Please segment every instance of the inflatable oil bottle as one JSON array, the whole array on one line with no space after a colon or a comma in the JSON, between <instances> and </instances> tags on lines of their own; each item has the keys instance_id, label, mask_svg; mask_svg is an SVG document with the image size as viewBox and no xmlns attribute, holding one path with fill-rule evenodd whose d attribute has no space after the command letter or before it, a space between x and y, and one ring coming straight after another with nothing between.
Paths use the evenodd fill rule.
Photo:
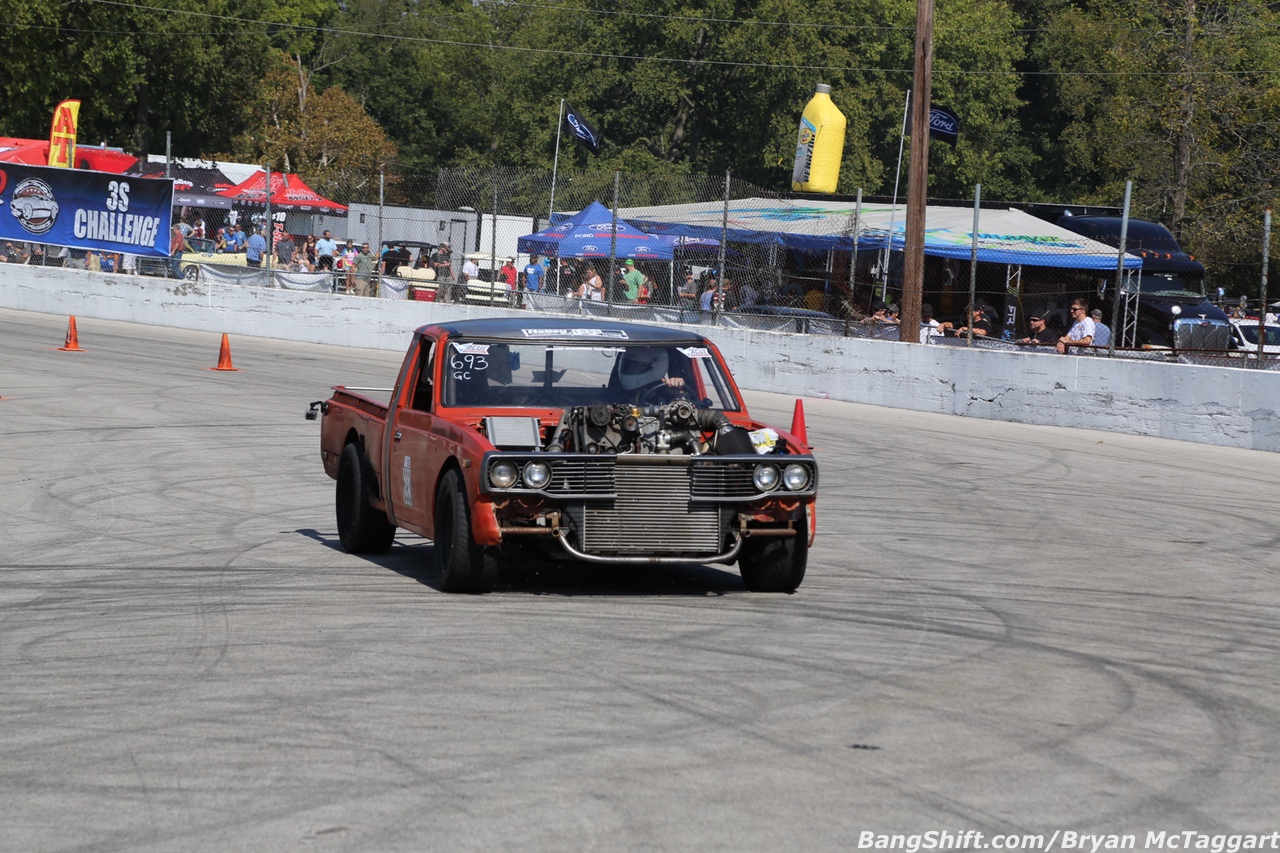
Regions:
<instances>
[{"instance_id":1,"label":"inflatable oil bottle","mask_svg":"<svg viewBox=\"0 0 1280 853\"><path fill-rule=\"evenodd\" d=\"M806 106L801 117L792 181L792 189L799 192L834 193L837 188L847 121L843 114L830 98L831 86L820 83L816 87L816 93Z\"/></svg>"}]
</instances>

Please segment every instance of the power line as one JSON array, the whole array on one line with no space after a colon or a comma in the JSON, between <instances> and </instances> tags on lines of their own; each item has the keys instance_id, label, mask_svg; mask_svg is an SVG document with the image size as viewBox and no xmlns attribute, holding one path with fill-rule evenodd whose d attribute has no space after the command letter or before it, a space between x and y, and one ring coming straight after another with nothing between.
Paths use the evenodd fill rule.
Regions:
<instances>
[{"instance_id":1,"label":"power line","mask_svg":"<svg viewBox=\"0 0 1280 853\"><path fill-rule=\"evenodd\" d=\"M248 24L292 31L392 40L401 42L519 53L574 57L587 59L661 63L730 68L884 74L912 74L912 69L895 68L748 62L583 51L413 36L347 28L313 26L244 18L116 0L86 0L91 3L173 15L182 15L237 24ZM938 68L935 64L933 76L980 77L1168 77L1185 76L1204 77L1221 76L1228 77L1273 75L1280 74L1280 69L1179 71L1061 71L967 70ZM17 23L14 28L50 29ZM208 33L212 35L223 36L229 33Z\"/></svg>"}]
</instances>

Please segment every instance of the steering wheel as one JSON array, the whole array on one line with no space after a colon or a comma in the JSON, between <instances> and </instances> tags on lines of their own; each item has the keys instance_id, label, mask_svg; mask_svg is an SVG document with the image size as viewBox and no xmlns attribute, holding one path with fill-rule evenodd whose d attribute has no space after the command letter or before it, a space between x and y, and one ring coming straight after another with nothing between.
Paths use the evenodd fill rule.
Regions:
<instances>
[{"instance_id":1,"label":"steering wheel","mask_svg":"<svg viewBox=\"0 0 1280 853\"><path fill-rule=\"evenodd\" d=\"M636 404L640 406L661 403L669 403L681 398L691 398L688 385L670 386L661 381L640 390L637 395Z\"/></svg>"}]
</instances>

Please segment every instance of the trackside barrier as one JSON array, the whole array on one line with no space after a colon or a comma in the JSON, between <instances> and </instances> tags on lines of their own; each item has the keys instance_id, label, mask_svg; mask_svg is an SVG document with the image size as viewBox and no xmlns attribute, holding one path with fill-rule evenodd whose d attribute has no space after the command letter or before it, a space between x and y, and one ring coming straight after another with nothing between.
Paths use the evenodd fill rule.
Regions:
<instances>
[{"instance_id":1,"label":"trackside barrier","mask_svg":"<svg viewBox=\"0 0 1280 853\"><path fill-rule=\"evenodd\" d=\"M990 419L1102 430L1280 452L1280 371L1170 363L1142 358L1125 359L1028 353L1007 342L989 341L973 348L954 345L906 345L881 340L726 327L690 327L692 331L707 332L729 359L740 388ZM529 317L528 309L372 299L298 290L219 285L207 280L180 282L157 278L17 265L0 269L0 307L65 316L71 307L82 317L317 343L401 351L418 325L477 317ZM635 315L650 308L630 305Z\"/></svg>"}]
</instances>

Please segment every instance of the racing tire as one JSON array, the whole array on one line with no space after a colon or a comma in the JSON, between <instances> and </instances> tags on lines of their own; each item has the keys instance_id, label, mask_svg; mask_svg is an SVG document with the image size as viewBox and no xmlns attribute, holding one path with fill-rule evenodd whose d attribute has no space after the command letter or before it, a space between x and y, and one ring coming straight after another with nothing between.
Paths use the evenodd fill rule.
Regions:
<instances>
[{"instance_id":1,"label":"racing tire","mask_svg":"<svg viewBox=\"0 0 1280 853\"><path fill-rule=\"evenodd\" d=\"M443 591L453 593L485 593L491 591L496 583L499 571L497 548L476 545L472 536L468 502L461 474L456 468L448 471L442 479L436 493L434 520L433 564L437 581Z\"/></svg>"},{"instance_id":2,"label":"racing tire","mask_svg":"<svg viewBox=\"0 0 1280 853\"><path fill-rule=\"evenodd\" d=\"M793 592L801 583L805 574L807 563L808 542L802 531L799 536L787 538L761 538L753 543L750 539L744 544L738 559L739 571L747 589L752 592Z\"/></svg>"},{"instance_id":3,"label":"racing tire","mask_svg":"<svg viewBox=\"0 0 1280 853\"><path fill-rule=\"evenodd\" d=\"M200 274L200 269L198 265L192 264L182 270L183 278L189 281L198 281Z\"/></svg>"},{"instance_id":4,"label":"racing tire","mask_svg":"<svg viewBox=\"0 0 1280 853\"><path fill-rule=\"evenodd\" d=\"M349 443L344 448L339 461L335 503L339 539L345 551L355 554L374 554L386 552L392 545L396 529L387 519L385 513L372 506L370 499L375 478L367 457L357 443Z\"/></svg>"}]
</instances>

